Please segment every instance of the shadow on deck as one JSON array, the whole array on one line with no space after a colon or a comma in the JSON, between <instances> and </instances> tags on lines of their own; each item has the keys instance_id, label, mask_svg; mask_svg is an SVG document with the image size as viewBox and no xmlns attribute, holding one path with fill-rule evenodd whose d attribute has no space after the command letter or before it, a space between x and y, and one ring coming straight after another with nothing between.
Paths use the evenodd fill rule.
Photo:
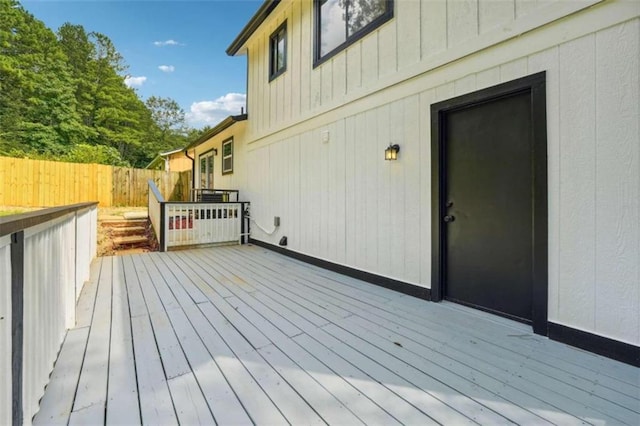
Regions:
<instances>
[{"instance_id":1,"label":"shadow on deck","mask_svg":"<svg viewBox=\"0 0 640 426\"><path fill-rule=\"evenodd\" d=\"M34 422L38 424L169 423L196 424L302 424L319 423L340 424L511 424L638 424L640 420L639 369L557 343L533 334L526 326L449 303L430 303L302 263L255 246L233 246L164 253L150 253L98 259L93 265L92 280L86 284L78 306L77 327L69 331Z\"/></svg>"}]
</instances>

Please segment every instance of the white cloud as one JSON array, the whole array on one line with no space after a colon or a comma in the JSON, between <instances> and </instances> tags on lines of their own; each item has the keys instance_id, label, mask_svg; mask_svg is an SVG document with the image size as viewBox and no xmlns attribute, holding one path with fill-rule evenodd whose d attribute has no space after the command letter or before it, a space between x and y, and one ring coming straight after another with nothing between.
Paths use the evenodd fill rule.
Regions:
<instances>
[{"instance_id":1,"label":"white cloud","mask_svg":"<svg viewBox=\"0 0 640 426\"><path fill-rule=\"evenodd\" d=\"M131 87L139 87L143 85L147 79L147 77L145 76L141 76L135 77L131 76L127 76L124 81L126 86Z\"/></svg>"},{"instance_id":2,"label":"white cloud","mask_svg":"<svg viewBox=\"0 0 640 426\"><path fill-rule=\"evenodd\" d=\"M168 39L170 40L162 41L155 41L153 44L158 47L169 46L173 46L184 45L172 39Z\"/></svg>"},{"instance_id":3,"label":"white cloud","mask_svg":"<svg viewBox=\"0 0 640 426\"><path fill-rule=\"evenodd\" d=\"M186 119L192 126L196 127L204 125L215 125L230 115L237 115L241 113L241 108L244 108L246 103L246 95L238 93L229 93L212 101L202 101L191 103L190 110L186 115Z\"/></svg>"},{"instance_id":4,"label":"white cloud","mask_svg":"<svg viewBox=\"0 0 640 426\"><path fill-rule=\"evenodd\" d=\"M160 70L166 73L170 73L174 71L175 69L176 68L172 65L161 65L157 68Z\"/></svg>"}]
</instances>

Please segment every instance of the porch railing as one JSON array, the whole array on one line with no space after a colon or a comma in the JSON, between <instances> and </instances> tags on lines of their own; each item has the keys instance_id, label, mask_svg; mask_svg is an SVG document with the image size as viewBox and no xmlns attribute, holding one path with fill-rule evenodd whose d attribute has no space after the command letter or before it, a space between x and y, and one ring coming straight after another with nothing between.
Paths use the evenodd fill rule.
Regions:
<instances>
[{"instance_id":1,"label":"porch railing","mask_svg":"<svg viewBox=\"0 0 640 426\"><path fill-rule=\"evenodd\" d=\"M193 188L191 191L191 202L239 202L239 190L219 189Z\"/></svg>"},{"instance_id":2,"label":"porch railing","mask_svg":"<svg viewBox=\"0 0 640 426\"><path fill-rule=\"evenodd\" d=\"M0 424L30 424L33 416L38 410L39 404L67 329L75 326L76 312L76 303L85 281L89 279L90 263L96 255L97 213L97 203L82 203L74 205L54 208L0 218L0 369L2 376L0 383Z\"/></svg>"},{"instance_id":3,"label":"porch railing","mask_svg":"<svg viewBox=\"0 0 640 426\"><path fill-rule=\"evenodd\" d=\"M249 202L230 201L212 202L166 202L155 186L154 182L149 180L149 214L152 225L160 246L160 251L166 251L172 248L234 242L241 244L248 241L249 229L249 221L245 212L249 206ZM234 193L237 200L238 191L230 190L208 190L229 194Z\"/></svg>"}]
</instances>

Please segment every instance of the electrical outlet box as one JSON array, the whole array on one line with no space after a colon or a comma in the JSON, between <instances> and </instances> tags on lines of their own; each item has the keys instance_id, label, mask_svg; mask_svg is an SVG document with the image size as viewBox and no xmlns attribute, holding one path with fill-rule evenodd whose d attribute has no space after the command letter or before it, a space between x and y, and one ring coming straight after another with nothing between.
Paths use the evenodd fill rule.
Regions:
<instances>
[{"instance_id":1,"label":"electrical outlet box","mask_svg":"<svg viewBox=\"0 0 640 426\"><path fill-rule=\"evenodd\" d=\"M274 225L275 227L279 227L280 225L280 217L276 216L274 218Z\"/></svg>"},{"instance_id":2,"label":"electrical outlet box","mask_svg":"<svg viewBox=\"0 0 640 426\"><path fill-rule=\"evenodd\" d=\"M326 144L327 143L328 143L330 139L330 135L328 130L324 130L320 132L321 138L321 142Z\"/></svg>"}]
</instances>

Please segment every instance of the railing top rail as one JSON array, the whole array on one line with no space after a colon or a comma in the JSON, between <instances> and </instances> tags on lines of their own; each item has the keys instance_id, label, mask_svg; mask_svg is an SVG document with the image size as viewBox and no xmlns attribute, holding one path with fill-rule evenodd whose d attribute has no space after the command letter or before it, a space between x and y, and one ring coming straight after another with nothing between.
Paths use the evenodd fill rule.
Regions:
<instances>
[{"instance_id":1,"label":"railing top rail","mask_svg":"<svg viewBox=\"0 0 640 426\"><path fill-rule=\"evenodd\" d=\"M98 205L97 201L93 202L88 202L80 203L64 206L49 208L20 214L7 216L0 218L0 237L18 232L52 220L70 213L88 209Z\"/></svg>"},{"instance_id":2,"label":"railing top rail","mask_svg":"<svg viewBox=\"0 0 640 426\"><path fill-rule=\"evenodd\" d=\"M192 205L197 205L218 204L250 204L250 202L246 201L219 201L203 202L183 201L165 201L167 202L163 202L163 204L168 205L185 204Z\"/></svg>"},{"instance_id":3,"label":"railing top rail","mask_svg":"<svg viewBox=\"0 0 640 426\"><path fill-rule=\"evenodd\" d=\"M155 197L158 202L163 202L165 201L162 195L156 185L152 178L148 180L148 186L149 184L150 191Z\"/></svg>"},{"instance_id":4,"label":"railing top rail","mask_svg":"<svg viewBox=\"0 0 640 426\"><path fill-rule=\"evenodd\" d=\"M228 189L208 188L194 188L191 190L195 191L199 191L203 192L205 191L209 192L211 191L216 192L214 191L223 192L233 192L238 193L239 191L240 190Z\"/></svg>"}]
</instances>

